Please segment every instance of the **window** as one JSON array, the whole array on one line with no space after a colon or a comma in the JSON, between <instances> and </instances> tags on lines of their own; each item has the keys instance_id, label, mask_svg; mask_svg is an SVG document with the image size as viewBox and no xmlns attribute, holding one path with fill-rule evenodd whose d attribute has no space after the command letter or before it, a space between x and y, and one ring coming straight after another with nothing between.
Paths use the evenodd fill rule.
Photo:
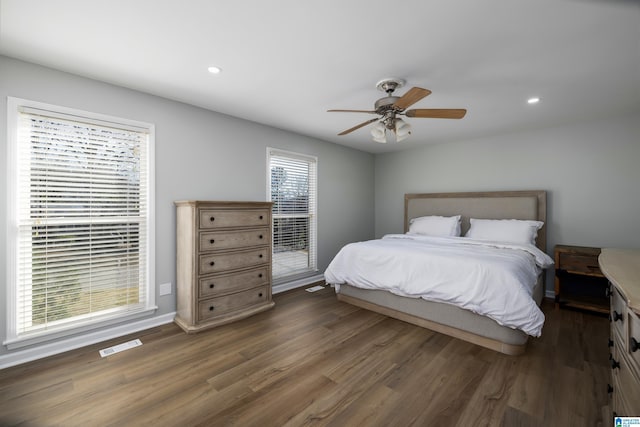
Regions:
<instances>
[{"instance_id":1,"label":"window","mask_svg":"<svg viewBox=\"0 0 640 427\"><path fill-rule=\"evenodd\" d=\"M273 225L273 264L272 269L274 281L285 278L290 280L293 276L304 275L317 270L316 254L316 173L317 161L315 157L298 154L274 149L268 149L268 192L270 199L273 203L272 211Z\"/></svg>"},{"instance_id":2,"label":"window","mask_svg":"<svg viewBox=\"0 0 640 427\"><path fill-rule=\"evenodd\" d=\"M16 347L79 331L78 328L94 327L148 313L155 308L153 277L154 262L153 241L153 126L125 120L17 99L9 98L9 203L8 322L7 345Z\"/></svg>"}]
</instances>

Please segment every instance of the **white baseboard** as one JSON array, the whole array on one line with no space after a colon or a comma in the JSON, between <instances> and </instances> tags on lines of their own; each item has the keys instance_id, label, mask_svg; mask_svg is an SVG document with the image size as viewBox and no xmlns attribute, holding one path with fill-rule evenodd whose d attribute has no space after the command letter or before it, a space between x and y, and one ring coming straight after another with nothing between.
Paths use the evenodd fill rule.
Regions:
<instances>
[{"instance_id":1,"label":"white baseboard","mask_svg":"<svg viewBox=\"0 0 640 427\"><path fill-rule=\"evenodd\" d=\"M73 337L31 348L0 355L0 369L6 368L50 356L82 347L166 324L173 322L176 313L172 312L159 316L101 330L85 334L81 336ZM306 286L324 279L323 274L313 276L304 278L274 286L272 290L273 295L293 289ZM546 290L545 296L552 299L556 297L553 290Z\"/></svg>"},{"instance_id":2,"label":"white baseboard","mask_svg":"<svg viewBox=\"0 0 640 427\"><path fill-rule=\"evenodd\" d=\"M79 336L59 340L55 342L36 346L26 349L12 352L0 355L0 369L6 368L64 352L133 333L173 322L176 312L166 314L162 315L100 330L83 334Z\"/></svg>"},{"instance_id":3,"label":"white baseboard","mask_svg":"<svg viewBox=\"0 0 640 427\"><path fill-rule=\"evenodd\" d=\"M277 294L293 289L306 286L319 281L324 280L324 274L318 274L318 275L307 277L289 282L284 283L273 286L272 291L273 294Z\"/></svg>"}]
</instances>

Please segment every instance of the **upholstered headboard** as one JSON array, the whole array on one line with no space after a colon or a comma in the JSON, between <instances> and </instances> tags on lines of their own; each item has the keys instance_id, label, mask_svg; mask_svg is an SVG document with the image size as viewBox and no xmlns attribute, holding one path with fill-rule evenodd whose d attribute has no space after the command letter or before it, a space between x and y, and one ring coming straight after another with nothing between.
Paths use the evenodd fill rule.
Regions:
<instances>
[{"instance_id":1,"label":"upholstered headboard","mask_svg":"<svg viewBox=\"0 0 640 427\"><path fill-rule=\"evenodd\" d=\"M439 215L443 216L462 215L462 236L466 233L469 227L469 218L492 219L512 219L537 220L545 222L544 226L539 230L536 244L542 251L546 251L546 192L541 190L533 191L468 192L458 193L441 193L405 194L405 212L404 231L407 232L409 228L409 221L413 218L429 215Z\"/></svg>"}]
</instances>

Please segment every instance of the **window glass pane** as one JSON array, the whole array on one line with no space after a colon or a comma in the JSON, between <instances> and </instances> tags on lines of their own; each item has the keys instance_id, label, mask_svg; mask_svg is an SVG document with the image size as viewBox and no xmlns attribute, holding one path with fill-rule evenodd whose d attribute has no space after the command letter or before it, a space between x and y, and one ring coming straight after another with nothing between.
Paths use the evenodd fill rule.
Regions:
<instances>
[{"instance_id":1,"label":"window glass pane","mask_svg":"<svg viewBox=\"0 0 640 427\"><path fill-rule=\"evenodd\" d=\"M301 250L308 251L309 247L309 217L287 217L285 218L277 218L273 220L274 232L274 240L273 245L274 253L279 253L289 251L297 251Z\"/></svg>"},{"instance_id":2,"label":"window glass pane","mask_svg":"<svg viewBox=\"0 0 640 427\"><path fill-rule=\"evenodd\" d=\"M270 198L273 203L273 279L315 271L316 267L316 219L315 214L316 198L316 161L313 157L284 152L277 150L269 150L269 168Z\"/></svg>"},{"instance_id":3,"label":"window glass pane","mask_svg":"<svg viewBox=\"0 0 640 427\"><path fill-rule=\"evenodd\" d=\"M274 203L273 213L281 214L294 213L307 213L309 209L309 166L307 162L273 158L271 168L271 199Z\"/></svg>"},{"instance_id":4,"label":"window glass pane","mask_svg":"<svg viewBox=\"0 0 640 427\"><path fill-rule=\"evenodd\" d=\"M14 339L45 331L55 332L73 326L90 324L148 309L152 290L148 275L151 260L148 256L150 187L148 178L150 137L148 129L109 122L103 125L99 121L53 111L48 116L46 110L28 111L19 107L16 143L17 163L15 182L17 189L16 199L11 202L16 208L16 259L14 291L15 306L10 310L16 318L8 336Z\"/></svg>"}]
</instances>

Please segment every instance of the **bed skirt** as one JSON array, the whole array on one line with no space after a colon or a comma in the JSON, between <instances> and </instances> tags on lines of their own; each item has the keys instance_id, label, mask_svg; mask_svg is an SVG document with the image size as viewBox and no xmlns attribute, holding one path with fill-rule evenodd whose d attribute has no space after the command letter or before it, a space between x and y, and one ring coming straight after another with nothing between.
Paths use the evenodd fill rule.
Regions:
<instances>
[{"instance_id":1,"label":"bed skirt","mask_svg":"<svg viewBox=\"0 0 640 427\"><path fill-rule=\"evenodd\" d=\"M438 332L458 338L509 355L518 355L524 352L529 336L522 331L500 325L492 319L455 306L450 304L427 301L423 299L398 296L387 291L362 289L348 285L342 284L337 295L339 300ZM541 275L534 288L533 297L537 304L541 304L544 294L543 280Z\"/></svg>"}]
</instances>

